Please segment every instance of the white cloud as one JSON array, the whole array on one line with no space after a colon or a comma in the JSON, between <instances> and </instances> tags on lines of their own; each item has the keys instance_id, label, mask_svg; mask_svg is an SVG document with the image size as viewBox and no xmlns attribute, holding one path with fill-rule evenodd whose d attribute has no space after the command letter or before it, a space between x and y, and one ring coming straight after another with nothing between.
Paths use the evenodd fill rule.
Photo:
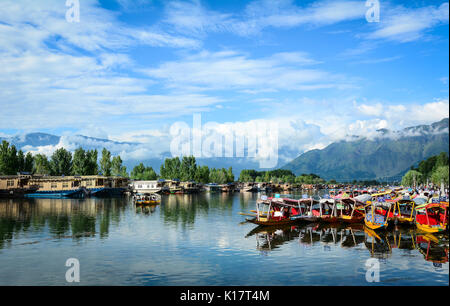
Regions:
<instances>
[{"instance_id":1,"label":"white cloud","mask_svg":"<svg viewBox=\"0 0 450 306\"><path fill-rule=\"evenodd\" d=\"M208 9L200 0L185 2L177 1L171 2L167 5L165 23L171 25L180 33L191 33L195 35L204 35L208 33L229 32L243 36L254 35L269 27L296 27L302 25L321 26L333 24L345 21L365 18L365 13L366 9L363 1L321 1L313 3L305 7L298 6L291 0L283 0L279 1L267 0L259 0L250 2L242 13L236 14L222 13Z\"/></svg>"},{"instance_id":2,"label":"white cloud","mask_svg":"<svg viewBox=\"0 0 450 306\"><path fill-rule=\"evenodd\" d=\"M347 88L352 85L344 76L333 74L320 69L307 67L319 63L301 52L279 53L265 58L253 59L249 58L244 54L233 51L210 52L204 51L197 54L186 57L178 61L166 62L162 64L157 68L142 70L145 74L155 79L164 79L168 88L179 88L193 90L239 89L248 93L255 92L285 90L314 90L328 88Z\"/></svg>"},{"instance_id":3,"label":"white cloud","mask_svg":"<svg viewBox=\"0 0 450 306\"><path fill-rule=\"evenodd\" d=\"M379 103L376 104L372 105L370 105L362 104L357 106L357 108L362 114L370 116L379 116L383 114L383 105Z\"/></svg>"},{"instance_id":4,"label":"white cloud","mask_svg":"<svg viewBox=\"0 0 450 306\"><path fill-rule=\"evenodd\" d=\"M448 24L449 18L449 4L446 2L437 7L431 6L413 9L409 9L399 6L388 8L381 18L377 30L367 36L369 39L385 39L394 40L402 42L407 42L416 40L424 36L427 30L439 25Z\"/></svg>"}]
</instances>

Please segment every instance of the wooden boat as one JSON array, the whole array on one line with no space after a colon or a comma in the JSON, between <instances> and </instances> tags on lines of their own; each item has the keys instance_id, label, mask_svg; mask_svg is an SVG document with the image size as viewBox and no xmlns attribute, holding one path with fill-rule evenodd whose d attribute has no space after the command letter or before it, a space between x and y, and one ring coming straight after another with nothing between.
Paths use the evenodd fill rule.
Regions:
<instances>
[{"instance_id":1,"label":"wooden boat","mask_svg":"<svg viewBox=\"0 0 450 306\"><path fill-rule=\"evenodd\" d=\"M404 196L400 199L397 199L394 204L394 219L396 223L411 225L415 223L415 209L416 205L414 201L413 202L409 196Z\"/></svg>"},{"instance_id":2,"label":"wooden boat","mask_svg":"<svg viewBox=\"0 0 450 306\"><path fill-rule=\"evenodd\" d=\"M388 203L379 198L378 201L373 201L369 204L365 206L365 217L364 222L366 226L370 229L375 230L385 228L389 225L390 216L392 216L392 207L391 203Z\"/></svg>"},{"instance_id":3,"label":"wooden boat","mask_svg":"<svg viewBox=\"0 0 450 306\"><path fill-rule=\"evenodd\" d=\"M339 204L337 207L338 216L338 220L344 223L360 223L364 222L364 210L365 204L353 198L349 198L345 199L341 199Z\"/></svg>"},{"instance_id":4,"label":"wooden boat","mask_svg":"<svg viewBox=\"0 0 450 306\"><path fill-rule=\"evenodd\" d=\"M418 229L427 233L437 233L442 232L448 230L448 209L449 205L448 202L439 202L435 201L435 203L424 204L416 207L416 225Z\"/></svg>"},{"instance_id":5,"label":"wooden boat","mask_svg":"<svg viewBox=\"0 0 450 306\"><path fill-rule=\"evenodd\" d=\"M243 186L240 190L240 192L257 192L258 190L256 183L248 182L243 185Z\"/></svg>"},{"instance_id":6,"label":"wooden boat","mask_svg":"<svg viewBox=\"0 0 450 306\"><path fill-rule=\"evenodd\" d=\"M319 204L319 208L315 210L316 214L319 214L320 220L324 222L331 223L335 223L339 221L338 218L337 213L336 200L334 199L327 199L323 198L325 199L320 199Z\"/></svg>"},{"instance_id":7,"label":"wooden boat","mask_svg":"<svg viewBox=\"0 0 450 306\"><path fill-rule=\"evenodd\" d=\"M283 225L292 224L297 222L297 220L290 217L294 216L298 214L297 208L298 206L290 203L286 203L285 199L281 198L276 199L274 198L269 198L265 196L261 196L261 200L257 201L256 206L256 212L253 216L255 218L246 218L247 221L258 225L268 226Z\"/></svg>"},{"instance_id":8,"label":"wooden boat","mask_svg":"<svg viewBox=\"0 0 450 306\"><path fill-rule=\"evenodd\" d=\"M304 198L297 200L288 199L288 200L285 199L288 203L291 202L295 203L298 207L298 214L291 216L291 219L300 221L311 222L319 222L320 220L320 206L319 201L315 200L316 199L310 198L304 197Z\"/></svg>"},{"instance_id":9,"label":"wooden boat","mask_svg":"<svg viewBox=\"0 0 450 306\"><path fill-rule=\"evenodd\" d=\"M160 204L161 198L161 196L157 194L136 194L133 198L134 203L137 205L156 205Z\"/></svg>"}]
</instances>

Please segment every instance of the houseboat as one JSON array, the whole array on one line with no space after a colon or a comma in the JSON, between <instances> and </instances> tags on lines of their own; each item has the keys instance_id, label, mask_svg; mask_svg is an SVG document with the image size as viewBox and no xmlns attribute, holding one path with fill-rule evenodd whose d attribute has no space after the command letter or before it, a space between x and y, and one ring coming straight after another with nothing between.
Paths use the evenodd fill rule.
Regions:
<instances>
[{"instance_id":1,"label":"houseboat","mask_svg":"<svg viewBox=\"0 0 450 306\"><path fill-rule=\"evenodd\" d=\"M101 197L106 196L118 196L123 194L127 190L128 182L128 178L117 177L93 176L81 176L81 186L85 188L89 196Z\"/></svg>"},{"instance_id":2,"label":"houseboat","mask_svg":"<svg viewBox=\"0 0 450 306\"><path fill-rule=\"evenodd\" d=\"M26 194L35 192L38 188L38 186L29 184L29 181L32 175L26 174L27 175L17 174L19 175L4 176L0 176L0 198L18 198L22 197Z\"/></svg>"},{"instance_id":3,"label":"houseboat","mask_svg":"<svg viewBox=\"0 0 450 306\"><path fill-rule=\"evenodd\" d=\"M240 190L242 192L257 192L258 190L257 184L252 182L246 182L248 183L244 183Z\"/></svg>"},{"instance_id":4,"label":"houseboat","mask_svg":"<svg viewBox=\"0 0 450 306\"><path fill-rule=\"evenodd\" d=\"M210 192L212 193L217 192L221 192L221 188L220 185L219 185L215 183L208 183L210 184L206 184L203 186L206 192Z\"/></svg>"},{"instance_id":5,"label":"houseboat","mask_svg":"<svg viewBox=\"0 0 450 306\"><path fill-rule=\"evenodd\" d=\"M81 182L83 178L75 176L32 176L27 183L31 186L38 186L38 189L33 192L25 194L24 197L35 198L84 198L87 194L86 188L82 186Z\"/></svg>"},{"instance_id":6,"label":"houseboat","mask_svg":"<svg viewBox=\"0 0 450 306\"><path fill-rule=\"evenodd\" d=\"M199 187L196 182L192 181L187 181L189 182L181 182L181 185L183 189L184 193L188 194L197 193L199 192Z\"/></svg>"},{"instance_id":7,"label":"houseboat","mask_svg":"<svg viewBox=\"0 0 450 306\"><path fill-rule=\"evenodd\" d=\"M133 181L130 185L131 190L132 189L133 193L147 194L156 193L164 193L168 191L169 189L167 185L166 187L165 180L161 179L158 180L144 181Z\"/></svg>"},{"instance_id":8,"label":"houseboat","mask_svg":"<svg viewBox=\"0 0 450 306\"><path fill-rule=\"evenodd\" d=\"M174 179L170 180L166 180L166 185L170 194L182 194L184 193L184 189L179 179Z\"/></svg>"}]
</instances>

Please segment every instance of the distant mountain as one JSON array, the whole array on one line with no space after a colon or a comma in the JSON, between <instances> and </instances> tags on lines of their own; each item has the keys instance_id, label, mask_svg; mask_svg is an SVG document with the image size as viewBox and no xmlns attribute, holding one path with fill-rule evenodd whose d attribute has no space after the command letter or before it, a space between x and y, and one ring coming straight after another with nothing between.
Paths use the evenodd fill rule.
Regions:
<instances>
[{"instance_id":1,"label":"distant mountain","mask_svg":"<svg viewBox=\"0 0 450 306\"><path fill-rule=\"evenodd\" d=\"M423 125L406 128L399 131L379 130L377 136L369 138L361 137L356 137L350 141L342 141L333 143L321 150L312 150L304 153L281 168L288 169L299 175L303 173L315 173L326 179L335 179L339 181L364 180L376 179L381 180L399 180L404 173L409 170L410 166L419 163L420 161L444 151L449 153L449 119L446 118L438 122L428 125Z\"/></svg>"}]
</instances>

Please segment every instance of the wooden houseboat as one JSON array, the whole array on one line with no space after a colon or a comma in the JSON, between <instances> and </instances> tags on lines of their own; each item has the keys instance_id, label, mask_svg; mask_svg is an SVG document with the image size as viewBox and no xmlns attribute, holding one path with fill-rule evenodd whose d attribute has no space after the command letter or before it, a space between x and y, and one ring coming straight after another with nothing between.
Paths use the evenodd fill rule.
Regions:
<instances>
[{"instance_id":1,"label":"wooden houseboat","mask_svg":"<svg viewBox=\"0 0 450 306\"><path fill-rule=\"evenodd\" d=\"M32 176L28 174L24 175L19 173L18 175L0 176L0 198L17 198L22 197L26 194L35 192L38 188L38 185L31 185L29 182Z\"/></svg>"},{"instance_id":2,"label":"wooden houseboat","mask_svg":"<svg viewBox=\"0 0 450 306\"><path fill-rule=\"evenodd\" d=\"M251 182L247 182L246 184L245 182L240 190L242 192L256 192L258 191L258 187L256 183Z\"/></svg>"},{"instance_id":3,"label":"wooden houseboat","mask_svg":"<svg viewBox=\"0 0 450 306\"><path fill-rule=\"evenodd\" d=\"M168 191L169 190L165 183L165 180L161 179L160 180L138 181L133 181L130 185L131 188L134 194L135 193L147 194L156 193L164 193Z\"/></svg>"},{"instance_id":4,"label":"wooden houseboat","mask_svg":"<svg viewBox=\"0 0 450 306\"><path fill-rule=\"evenodd\" d=\"M189 181L187 182L181 182L181 184L180 184L183 189L183 192L187 194L199 193L199 187L197 183L193 181Z\"/></svg>"},{"instance_id":5,"label":"wooden houseboat","mask_svg":"<svg viewBox=\"0 0 450 306\"><path fill-rule=\"evenodd\" d=\"M217 192L221 192L221 186L215 183L208 183L210 184L206 184L202 187L206 190L204 191L214 193Z\"/></svg>"},{"instance_id":6,"label":"wooden houseboat","mask_svg":"<svg viewBox=\"0 0 450 306\"><path fill-rule=\"evenodd\" d=\"M81 176L81 186L85 188L89 196L103 197L104 196L118 196L123 194L127 190L128 184L128 178L117 177L93 176Z\"/></svg>"},{"instance_id":7,"label":"wooden houseboat","mask_svg":"<svg viewBox=\"0 0 450 306\"><path fill-rule=\"evenodd\" d=\"M31 193L24 194L25 197L36 198L84 198L87 194L86 188L81 185L82 178L77 176L32 176L27 183L31 186L38 186L37 190Z\"/></svg>"},{"instance_id":8,"label":"wooden houseboat","mask_svg":"<svg viewBox=\"0 0 450 306\"><path fill-rule=\"evenodd\" d=\"M184 189L179 179L173 179L171 180L166 180L166 185L168 188L170 194L182 194L184 193Z\"/></svg>"}]
</instances>

